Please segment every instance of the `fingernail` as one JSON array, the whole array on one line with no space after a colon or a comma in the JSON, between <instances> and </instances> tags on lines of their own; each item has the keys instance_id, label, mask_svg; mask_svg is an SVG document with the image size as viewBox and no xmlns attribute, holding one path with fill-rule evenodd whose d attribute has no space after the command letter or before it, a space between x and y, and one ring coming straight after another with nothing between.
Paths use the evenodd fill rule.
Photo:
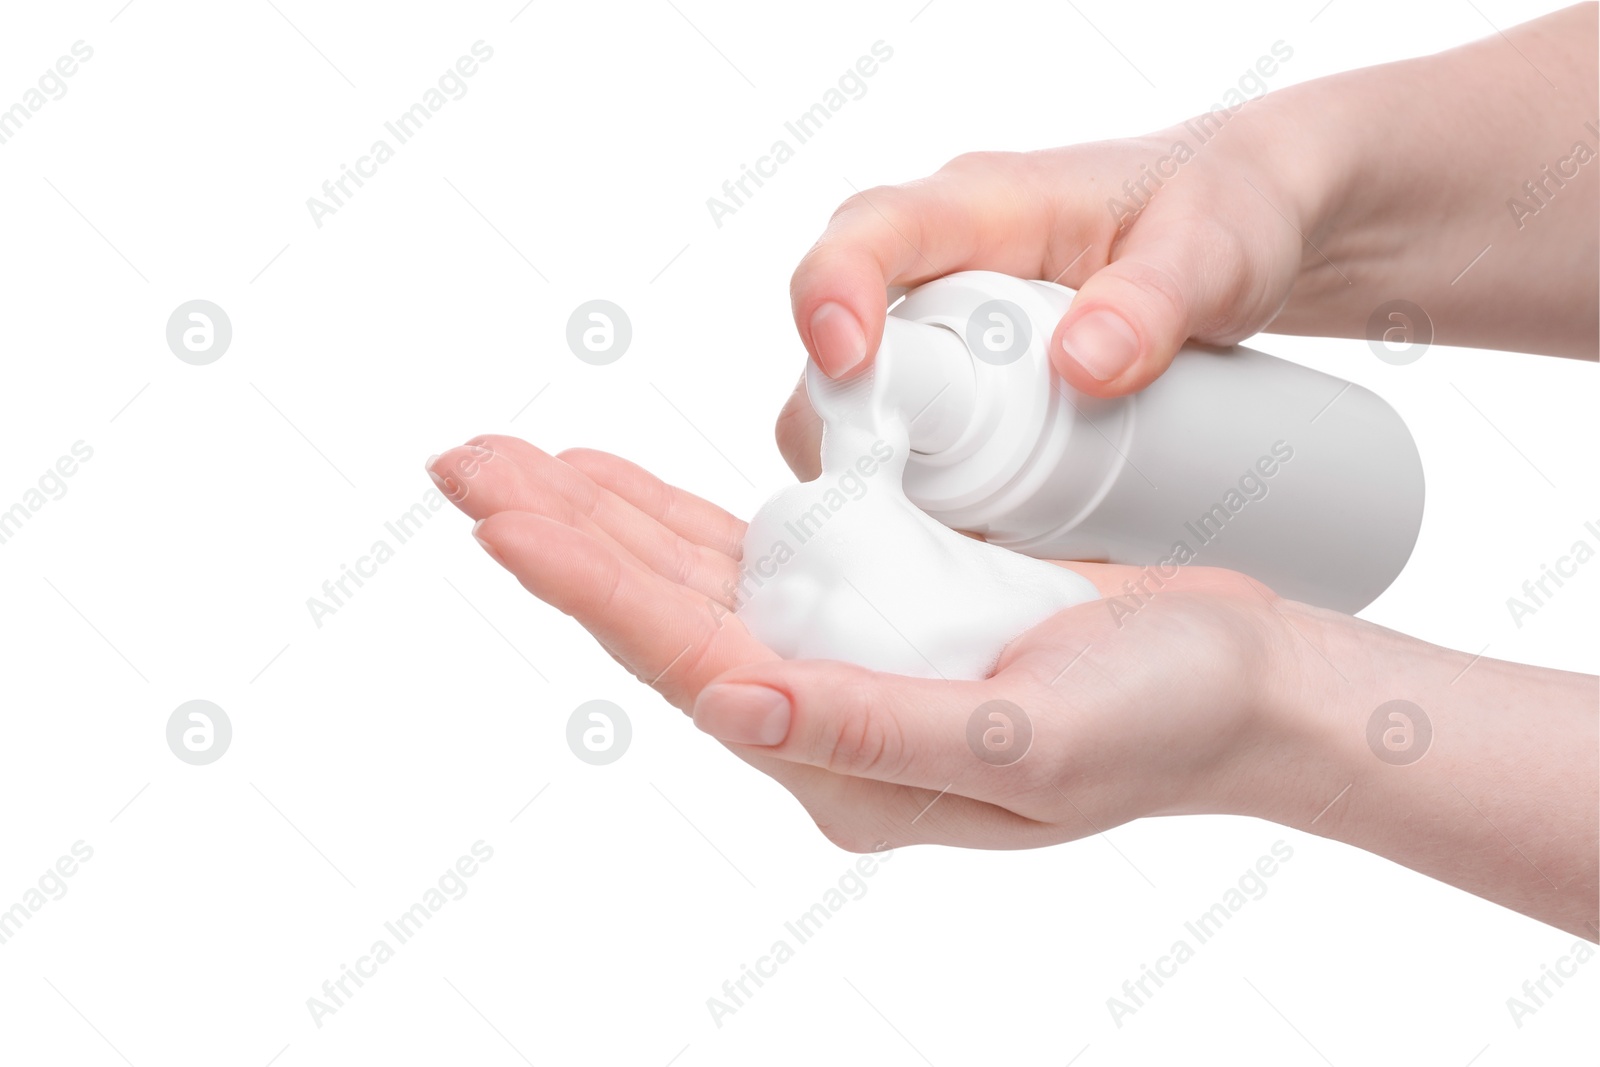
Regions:
<instances>
[{"instance_id":1,"label":"fingernail","mask_svg":"<svg viewBox=\"0 0 1600 1067\"><path fill-rule=\"evenodd\" d=\"M1126 371L1137 359L1139 348L1138 337L1130 325L1119 315L1108 310L1096 309L1085 314L1064 331L1061 344L1065 354L1098 381L1110 381Z\"/></svg>"},{"instance_id":2,"label":"fingernail","mask_svg":"<svg viewBox=\"0 0 1600 1067\"><path fill-rule=\"evenodd\" d=\"M480 519L472 527L472 536L492 559L502 566L506 565L494 546L484 539L479 532L486 519Z\"/></svg>"},{"instance_id":3,"label":"fingernail","mask_svg":"<svg viewBox=\"0 0 1600 1067\"><path fill-rule=\"evenodd\" d=\"M787 735L791 714L790 703L784 694L764 686L728 683L708 687L701 692L695 703L693 715L696 727L724 742L768 746L780 744Z\"/></svg>"},{"instance_id":4,"label":"fingernail","mask_svg":"<svg viewBox=\"0 0 1600 1067\"><path fill-rule=\"evenodd\" d=\"M440 457L436 454L428 459L425 465L426 472L435 485L445 496L453 501L461 500L462 491L460 485L453 479L445 475L441 475L434 470L434 465Z\"/></svg>"},{"instance_id":5,"label":"fingernail","mask_svg":"<svg viewBox=\"0 0 1600 1067\"><path fill-rule=\"evenodd\" d=\"M866 355L866 336L860 323L849 310L836 302L825 302L814 311L810 320L811 339L819 362L824 372L833 378L841 377L862 362Z\"/></svg>"}]
</instances>

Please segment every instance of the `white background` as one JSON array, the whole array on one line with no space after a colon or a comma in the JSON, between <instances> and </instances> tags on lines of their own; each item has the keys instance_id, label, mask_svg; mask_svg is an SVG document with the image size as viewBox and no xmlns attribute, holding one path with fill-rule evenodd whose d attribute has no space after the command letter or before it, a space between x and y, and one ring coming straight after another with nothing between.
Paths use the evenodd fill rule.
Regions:
<instances>
[{"instance_id":1,"label":"white background","mask_svg":"<svg viewBox=\"0 0 1600 1067\"><path fill-rule=\"evenodd\" d=\"M0 106L10 106L78 39L95 55L0 152L4 213L0 508L11 506L80 438L94 455L0 552L6 655L0 908L11 906L79 839L94 855L0 952L0 1060L9 1063L131 1064L538 1063L1061 1063L1494 1064L1571 1061L1595 1040L1600 964L1590 964L1518 1030L1504 1003L1574 938L1356 850L1247 819L1150 820L1054 849L1013 854L905 848L739 1012L716 1027L705 1004L851 867L785 792L723 751L484 556L454 508L442 511L320 629L305 604L429 489L423 460L480 432L517 433L552 451L579 443L616 451L744 516L787 478L770 426L803 363L788 311L788 274L850 187L911 180L966 149L1039 147L1143 132L1209 107L1278 39L1295 50L1271 86L1471 41L1550 8L1495 0L1427 3L1059 4L911 0L890 4L549 3L359 4L105 0L74 5L6 5L0 39ZM1417 438L1429 478L1426 520L1413 562L1366 618L1440 644L1522 662L1594 672L1597 566L1517 629L1504 603L1600 517L1593 489L1593 366L1526 356L1436 348L1410 367L1381 364L1362 342L1262 337L1254 345L1370 386L1401 410ZM704 204L880 39L895 51L856 99L719 230ZM1225 930L1119 1030L1105 1004L1280 839L1294 855ZM495 54L426 128L318 230L304 205L481 38ZM319 1029L305 1005L480 838L495 854L450 904ZM633 347L608 368L579 363L563 342L568 313L595 296L617 301L633 319ZM167 716L194 697L216 701L233 720L233 746L217 764L189 767L166 748ZM626 708L635 737L620 762L591 768L565 746L567 715L595 697ZM226 308L235 339L214 365L182 364L164 343L168 314L194 297Z\"/></svg>"}]
</instances>

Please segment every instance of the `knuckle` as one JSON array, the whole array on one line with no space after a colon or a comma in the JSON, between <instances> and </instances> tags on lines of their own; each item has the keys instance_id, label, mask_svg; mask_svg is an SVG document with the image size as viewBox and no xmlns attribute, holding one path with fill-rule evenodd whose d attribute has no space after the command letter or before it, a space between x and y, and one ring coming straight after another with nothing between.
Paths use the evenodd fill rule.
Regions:
<instances>
[{"instance_id":1,"label":"knuckle","mask_svg":"<svg viewBox=\"0 0 1600 1067\"><path fill-rule=\"evenodd\" d=\"M698 691L692 680L705 677L707 662L711 659L713 647L717 645L715 634L698 642L679 654L676 660L668 659L663 661L663 665L653 671L648 679L640 679L692 718L694 701Z\"/></svg>"},{"instance_id":2,"label":"knuckle","mask_svg":"<svg viewBox=\"0 0 1600 1067\"><path fill-rule=\"evenodd\" d=\"M586 471L590 469L602 466L607 454L593 449L582 447L571 447L555 453L553 458L575 468Z\"/></svg>"},{"instance_id":3,"label":"knuckle","mask_svg":"<svg viewBox=\"0 0 1600 1067\"><path fill-rule=\"evenodd\" d=\"M906 739L897 722L864 687L857 686L841 692L836 700L823 736L820 755L824 766L840 772L865 777L893 779L904 769L906 757Z\"/></svg>"},{"instance_id":4,"label":"knuckle","mask_svg":"<svg viewBox=\"0 0 1600 1067\"><path fill-rule=\"evenodd\" d=\"M1165 265L1142 259L1130 259L1122 262L1120 273L1129 286L1137 291L1152 311L1167 321L1187 328L1190 317L1190 304L1186 289L1176 271Z\"/></svg>"},{"instance_id":5,"label":"knuckle","mask_svg":"<svg viewBox=\"0 0 1600 1067\"><path fill-rule=\"evenodd\" d=\"M854 193L841 202L830 217L830 225L847 221L863 212L872 213L885 209L885 205L891 204L899 195L898 186L878 185Z\"/></svg>"},{"instance_id":6,"label":"knuckle","mask_svg":"<svg viewBox=\"0 0 1600 1067\"><path fill-rule=\"evenodd\" d=\"M669 549L664 575L676 586L692 588L694 577L699 570L699 559L694 545L682 538L674 538Z\"/></svg>"},{"instance_id":7,"label":"knuckle","mask_svg":"<svg viewBox=\"0 0 1600 1067\"><path fill-rule=\"evenodd\" d=\"M1198 306L1190 306L1192 333L1210 342L1225 343L1240 340L1265 323L1247 323L1253 308L1270 299L1271 271L1263 268L1263 259L1251 246L1246 234L1210 215L1192 223L1188 238L1196 252L1195 261L1203 265Z\"/></svg>"},{"instance_id":8,"label":"knuckle","mask_svg":"<svg viewBox=\"0 0 1600 1067\"><path fill-rule=\"evenodd\" d=\"M994 170L1011 165L1020 158L1020 153L980 150L965 152L951 158L939 170L944 173L968 173Z\"/></svg>"},{"instance_id":9,"label":"knuckle","mask_svg":"<svg viewBox=\"0 0 1600 1067\"><path fill-rule=\"evenodd\" d=\"M609 557L602 566L595 569L592 588L595 606L594 614L598 617L607 617L617 614L624 577L621 561Z\"/></svg>"},{"instance_id":10,"label":"knuckle","mask_svg":"<svg viewBox=\"0 0 1600 1067\"><path fill-rule=\"evenodd\" d=\"M845 243L838 235L840 213L845 209L842 205L817 241L801 259L791 276L789 285L791 304L797 314L805 310L814 291L827 283L842 258L847 255Z\"/></svg>"}]
</instances>

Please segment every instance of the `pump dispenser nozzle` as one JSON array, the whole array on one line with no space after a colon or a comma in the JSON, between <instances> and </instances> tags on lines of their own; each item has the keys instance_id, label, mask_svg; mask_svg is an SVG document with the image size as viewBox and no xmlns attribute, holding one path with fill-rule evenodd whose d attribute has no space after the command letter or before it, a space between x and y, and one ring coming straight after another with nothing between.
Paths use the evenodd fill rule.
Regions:
<instances>
[{"instance_id":1,"label":"pump dispenser nozzle","mask_svg":"<svg viewBox=\"0 0 1600 1067\"><path fill-rule=\"evenodd\" d=\"M860 389L870 390L877 410L898 415L908 425L910 450L923 454L938 453L953 444L965 430L974 414L976 382L973 359L964 341L950 328L889 315L886 319L882 342L869 369L840 383L828 379L812 361L807 370L807 391L814 408L826 421L837 398Z\"/></svg>"}]
</instances>

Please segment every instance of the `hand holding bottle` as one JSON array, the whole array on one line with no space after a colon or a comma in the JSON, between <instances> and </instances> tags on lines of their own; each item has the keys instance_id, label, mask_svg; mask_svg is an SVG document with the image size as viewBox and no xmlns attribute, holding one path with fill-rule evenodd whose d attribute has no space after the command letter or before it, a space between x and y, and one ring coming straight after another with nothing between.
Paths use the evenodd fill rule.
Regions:
<instances>
[{"instance_id":1,"label":"hand holding bottle","mask_svg":"<svg viewBox=\"0 0 1600 1067\"><path fill-rule=\"evenodd\" d=\"M1585 133L1596 109L1595 4L1581 4L1447 52L1287 86L1230 111L1218 111L1149 135L1031 152L980 152L959 156L932 176L903 185L867 189L843 203L792 276L795 324L811 357L832 377L845 377L878 350L890 288L911 287L955 271L984 270L1060 283L1079 292L1050 339L1050 358L1068 385L1093 397L1139 391L1164 371L1186 338L1225 346L1262 330L1360 339L1379 305L1401 297L1424 308L1437 343L1595 358L1600 280L1598 168L1575 165L1535 220L1507 208L1507 197L1535 178ZM818 424L800 387L779 416L777 438L787 462L803 480L817 474Z\"/></svg>"}]
</instances>

